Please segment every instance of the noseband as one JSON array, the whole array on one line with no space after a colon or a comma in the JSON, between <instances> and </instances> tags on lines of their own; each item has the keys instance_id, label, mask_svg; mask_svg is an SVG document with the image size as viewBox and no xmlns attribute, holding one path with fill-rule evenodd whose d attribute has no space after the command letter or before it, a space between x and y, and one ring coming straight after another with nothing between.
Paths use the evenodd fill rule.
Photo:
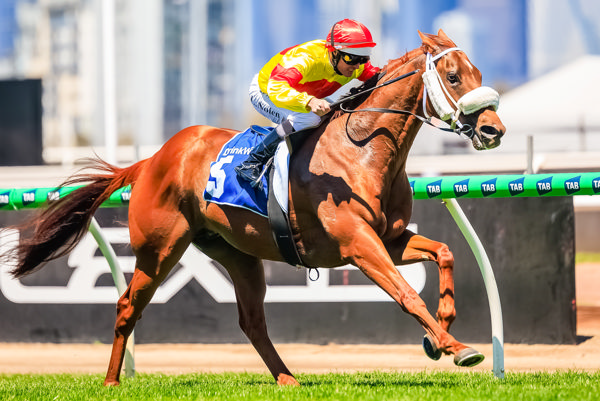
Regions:
<instances>
[{"instance_id":1,"label":"noseband","mask_svg":"<svg viewBox=\"0 0 600 401\"><path fill-rule=\"evenodd\" d=\"M342 99L331 106L340 104L340 110L350 114L367 111L372 112L388 113L410 115L427 124L443 131L454 132L460 135L464 135L471 139L475 136L475 132L469 124L463 124L458 120L461 114L468 115L490 106L497 110L499 102L499 94L492 88L482 86L469 91L457 101L450 95L441 78L436 68L436 62L442 57L452 51L463 51L459 48L455 47L446 50L434 56L427 52L426 69L422 76L424 84L423 107L425 118L408 111L384 108L367 108L355 110L347 109L343 106L345 102L365 93L369 92L415 74L420 70L413 71L351 96ZM426 105L428 94L431 102L441 120L449 124L451 128L446 128L435 125L431 121L432 116L428 115ZM454 108L448 103L448 97L453 102ZM346 129L350 119L346 120Z\"/></svg>"},{"instance_id":2,"label":"noseband","mask_svg":"<svg viewBox=\"0 0 600 401\"><path fill-rule=\"evenodd\" d=\"M432 120L427 111L426 103L429 94L430 101L441 120L448 123L455 132L467 135L470 139L474 134L472 127L464 125L458 120L461 114L468 115L490 106L497 110L499 102L499 95L493 88L481 86L468 92L457 101L451 96L439 74L436 68L436 61L440 59L445 55L453 51L463 51L457 47L453 47L445 50L433 57L431 53L426 54L426 70L422 76L424 84L423 109L426 120ZM453 107L448 101L449 98L453 104ZM470 135L466 133L469 131Z\"/></svg>"}]
</instances>

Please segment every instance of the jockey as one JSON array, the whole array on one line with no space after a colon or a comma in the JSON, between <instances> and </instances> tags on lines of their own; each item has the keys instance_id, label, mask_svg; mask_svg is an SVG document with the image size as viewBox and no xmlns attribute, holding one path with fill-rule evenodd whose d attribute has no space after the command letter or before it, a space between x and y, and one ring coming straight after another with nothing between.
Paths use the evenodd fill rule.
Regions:
<instances>
[{"instance_id":1,"label":"jockey","mask_svg":"<svg viewBox=\"0 0 600 401\"><path fill-rule=\"evenodd\" d=\"M251 101L257 111L277 125L253 150L245 161L235 168L238 176L250 182L253 187L260 187L263 166L273 155L280 141L293 132L319 125L322 116L330 111L330 104L325 98L355 78L365 82L381 70L370 63L371 50L376 45L368 29L358 21L345 19L334 24L326 40L314 40L284 50L273 57L254 77L249 90Z\"/></svg>"}]
</instances>

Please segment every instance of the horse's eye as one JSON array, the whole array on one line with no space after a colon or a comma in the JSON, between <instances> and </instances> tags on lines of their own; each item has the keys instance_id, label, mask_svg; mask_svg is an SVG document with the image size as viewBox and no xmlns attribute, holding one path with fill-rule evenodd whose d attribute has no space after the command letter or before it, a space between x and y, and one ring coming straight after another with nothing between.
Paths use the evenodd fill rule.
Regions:
<instances>
[{"instance_id":1,"label":"horse's eye","mask_svg":"<svg viewBox=\"0 0 600 401\"><path fill-rule=\"evenodd\" d=\"M451 84L455 84L459 82L459 79L457 74L452 72L449 72L447 75L447 81Z\"/></svg>"}]
</instances>

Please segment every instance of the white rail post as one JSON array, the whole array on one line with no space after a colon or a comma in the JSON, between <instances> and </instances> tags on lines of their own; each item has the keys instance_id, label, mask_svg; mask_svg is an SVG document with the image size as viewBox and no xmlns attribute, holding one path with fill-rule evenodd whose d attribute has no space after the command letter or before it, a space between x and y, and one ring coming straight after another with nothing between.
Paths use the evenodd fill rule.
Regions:
<instances>
[{"instance_id":1,"label":"white rail post","mask_svg":"<svg viewBox=\"0 0 600 401\"><path fill-rule=\"evenodd\" d=\"M104 257L105 257L109 264L115 285L120 296L126 291L127 285L125 277L119 265L117 257L112 247L102 231L96 219L93 216L89 228L90 232L96 241ZM134 346L134 332L132 332L127 343L124 361L125 377L133 377L135 373Z\"/></svg>"},{"instance_id":2,"label":"white rail post","mask_svg":"<svg viewBox=\"0 0 600 401\"><path fill-rule=\"evenodd\" d=\"M485 251L477 235L458 203L456 199L443 199L443 201L469 244L475 256L481 271L483 278L488 298L491 316L492 334L493 356L493 372L495 377L502 379L504 378L504 347L503 326L501 306L499 294L492 267Z\"/></svg>"}]
</instances>

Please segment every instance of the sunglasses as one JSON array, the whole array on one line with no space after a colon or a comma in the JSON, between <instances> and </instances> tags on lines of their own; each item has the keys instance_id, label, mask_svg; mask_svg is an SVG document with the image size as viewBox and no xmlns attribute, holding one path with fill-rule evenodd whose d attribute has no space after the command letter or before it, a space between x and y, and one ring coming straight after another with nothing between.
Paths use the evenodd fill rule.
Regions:
<instances>
[{"instance_id":1,"label":"sunglasses","mask_svg":"<svg viewBox=\"0 0 600 401\"><path fill-rule=\"evenodd\" d=\"M350 54L348 53L340 52L341 54L341 58L346 64L351 65L361 64L365 64L370 60L370 56L363 56Z\"/></svg>"}]
</instances>

